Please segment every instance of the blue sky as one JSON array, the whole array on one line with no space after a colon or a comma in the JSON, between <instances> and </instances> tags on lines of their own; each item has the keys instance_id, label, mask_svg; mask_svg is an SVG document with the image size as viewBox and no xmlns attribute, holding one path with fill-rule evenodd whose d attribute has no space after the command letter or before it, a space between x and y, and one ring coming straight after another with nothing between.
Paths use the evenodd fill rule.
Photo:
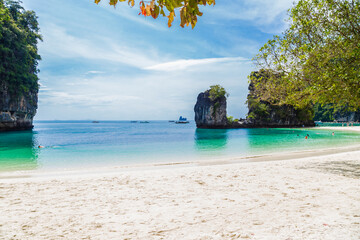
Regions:
<instances>
[{"instance_id":1,"label":"blue sky","mask_svg":"<svg viewBox=\"0 0 360 240\"><path fill-rule=\"evenodd\" d=\"M182 29L179 25L179 19L175 20L173 27L168 28L166 19L161 17L155 20L150 17L138 16L139 7L129 8L126 3L120 3L115 9L109 6L105 0L99 5L94 4L94 0L22 0L25 8L35 11L39 17L40 26L44 41L39 44L39 51L42 58L40 65L40 78L39 107L35 120L80 120L97 119L101 120L160 119L176 119L181 115L193 119L194 115L193 110L198 93L207 89L210 85L219 84L225 87L230 94L228 101L228 114L237 117L245 117L247 109L245 104L248 84L247 76L254 68L251 59L265 42L275 34L280 34L286 27L287 10L292 4L292 0L239 0L225 1L217 0L216 5L201 8L205 15L200 17L194 31L190 27Z\"/></svg>"}]
</instances>

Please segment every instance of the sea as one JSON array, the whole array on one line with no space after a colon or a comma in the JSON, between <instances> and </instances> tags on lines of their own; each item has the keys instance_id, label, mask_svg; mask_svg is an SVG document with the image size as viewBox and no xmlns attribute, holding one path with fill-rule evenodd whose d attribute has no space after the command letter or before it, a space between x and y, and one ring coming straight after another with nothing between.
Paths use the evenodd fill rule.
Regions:
<instances>
[{"instance_id":1,"label":"sea","mask_svg":"<svg viewBox=\"0 0 360 240\"><path fill-rule=\"evenodd\" d=\"M0 133L0 171L75 169L89 167L104 167L136 164L173 163L227 159L275 153L319 149L360 144L360 134L349 132L306 128L288 129L284 128L272 129L265 128L261 129L197 129L193 120L188 124L177 124L167 121L101 121L97 122L87 121L35 121L33 130L28 131L8 132Z\"/></svg>"}]
</instances>

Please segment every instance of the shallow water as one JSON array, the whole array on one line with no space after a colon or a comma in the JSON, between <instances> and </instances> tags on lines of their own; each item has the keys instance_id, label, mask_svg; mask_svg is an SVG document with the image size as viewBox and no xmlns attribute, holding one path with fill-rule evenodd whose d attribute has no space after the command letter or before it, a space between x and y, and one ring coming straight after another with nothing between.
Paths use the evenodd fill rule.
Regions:
<instances>
[{"instance_id":1,"label":"shallow water","mask_svg":"<svg viewBox=\"0 0 360 240\"><path fill-rule=\"evenodd\" d=\"M82 167L107 166L137 163L170 162L180 162L184 161L217 159L257 155L285 151L296 151L325 148L337 146L345 146L360 143L360 134L336 131L334 137L331 130L307 129L240 129L218 130L196 129L195 124L177 124L165 121L150 121L150 123L132 123L128 121L103 121L99 123L88 121L36 121L34 131L0 133L0 171L35 169L68 169ZM304 138L309 133L309 139ZM38 148L39 144L45 148Z\"/></svg>"}]
</instances>

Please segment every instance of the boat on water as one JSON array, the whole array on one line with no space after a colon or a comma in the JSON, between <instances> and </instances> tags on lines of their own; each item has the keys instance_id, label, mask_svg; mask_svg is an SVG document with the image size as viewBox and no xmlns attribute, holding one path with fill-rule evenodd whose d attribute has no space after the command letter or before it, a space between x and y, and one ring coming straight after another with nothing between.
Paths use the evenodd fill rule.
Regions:
<instances>
[{"instance_id":1,"label":"boat on water","mask_svg":"<svg viewBox=\"0 0 360 240\"><path fill-rule=\"evenodd\" d=\"M139 121L131 121L131 123L137 123Z\"/></svg>"},{"instance_id":2,"label":"boat on water","mask_svg":"<svg viewBox=\"0 0 360 240\"><path fill-rule=\"evenodd\" d=\"M182 118L184 117L180 116L179 120L174 123L179 124L186 124L190 122L186 119L188 118Z\"/></svg>"},{"instance_id":3,"label":"boat on water","mask_svg":"<svg viewBox=\"0 0 360 240\"><path fill-rule=\"evenodd\" d=\"M318 126L322 125L323 124L321 120L319 121L315 121L315 125Z\"/></svg>"},{"instance_id":4,"label":"boat on water","mask_svg":"<svg viewBox=\"0 0 360 240\"><path fill-rule=\"evenodd\" d=\"M140 123L149 123L149 121L140 121Z\"/></svg>"},{"instance_id":5,"label":"boat on water","mask_svg":"<svg viewBox=\"0 0 360 240\"><path fill-rule=\"evenodd\" d=\"M170 120L167 122L176 122L174 120Z\"/></svg>"},{"instance_id":6,"label":"boat on water","mask_svg":"<svg viewBox=\"0 0 360 240\"><path fill-rule=\"evenodd\" d=\"M99 123L99 121L92 121L92 123Z\"/></svg>"}]
</instances>

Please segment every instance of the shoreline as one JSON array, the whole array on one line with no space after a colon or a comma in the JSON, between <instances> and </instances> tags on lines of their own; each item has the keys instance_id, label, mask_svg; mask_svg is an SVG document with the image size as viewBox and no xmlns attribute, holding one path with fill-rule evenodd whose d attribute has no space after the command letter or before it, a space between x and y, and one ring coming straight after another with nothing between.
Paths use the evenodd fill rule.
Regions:
<instances>
[{"instance_id":1,"label":"shoreline","mask_svg":"<svg viewBox=\"0 0 360 240\"><path fill-rule=\"evenodd\" d=\"M329 127L323 126L325 127L317 127L315 128L321 129L334 130L347 131L360 132L360 126L349 126L339 127L341 126L335 127Z\"/></svg>"},{"instance_id":2,"label":"shoreline","mask_svg":"<svg viewBox=\"0 0 360 240\"><path fill-rule=\"evenodd\" d=\"M319 157L344 153L359 152L360 156L360 144L354 144L354 145L343 147L335 147L320 149L285 152L272 153L272 154L255 155L240 157L230 157L208 160L198 160L179 162L158 162L150 163L130 164L107 166L95 167L93 166L85 168L54 169L21 170L0 172L0 183L7 180L39 178L68 178L82 176L106 175L120 173L122 172L158 170L165 169L182 168L202 166L209 166L239 164L262 162L291 161L304 159L312 157Z\"/></svg>"},{"instance_id":3,"label":"shoreline","mask_svg":"<svg viewBox=\"0 0 360 240\"><path fill-rule=\"evenodd\" d=\"M123 164L103 166L77 167L65 169L38 169L30 170L0 171L0 181L8 179L34 178L69 177L81 175L106 175L118 172L131 171L154 170L158 169L183 167L204 166L245 163L257 162L286 161L311 157L331 155L341 153L360 151L360 144L355 144L350 146L333 147L309 150L289 151L266 154L254 155L238 157L226 157L217 159L205 160L193 160L177 162L159 162L145 163ZM345 131L360 132L360 126L353 127L316 127L310 129Z\"/></svg>"},{"instance_id":4,"label":"shoreline","mask_svg":"<svg viewBox=\"0 0 360 240\"><path fill-rule=\"evenodd\" d=\"M55 175L32 175L0 179L0 207L2 211L0 218L0 239L205 239L357 239L360 235L360 146L352 146L324 151L273 155L260 157L256 156L246 162L238 161L214 161L203 164L188 163L179 165L160 165L148 167L126 168L86 169L82 171L59 172Z\"/></svg>"}]
</instances>

